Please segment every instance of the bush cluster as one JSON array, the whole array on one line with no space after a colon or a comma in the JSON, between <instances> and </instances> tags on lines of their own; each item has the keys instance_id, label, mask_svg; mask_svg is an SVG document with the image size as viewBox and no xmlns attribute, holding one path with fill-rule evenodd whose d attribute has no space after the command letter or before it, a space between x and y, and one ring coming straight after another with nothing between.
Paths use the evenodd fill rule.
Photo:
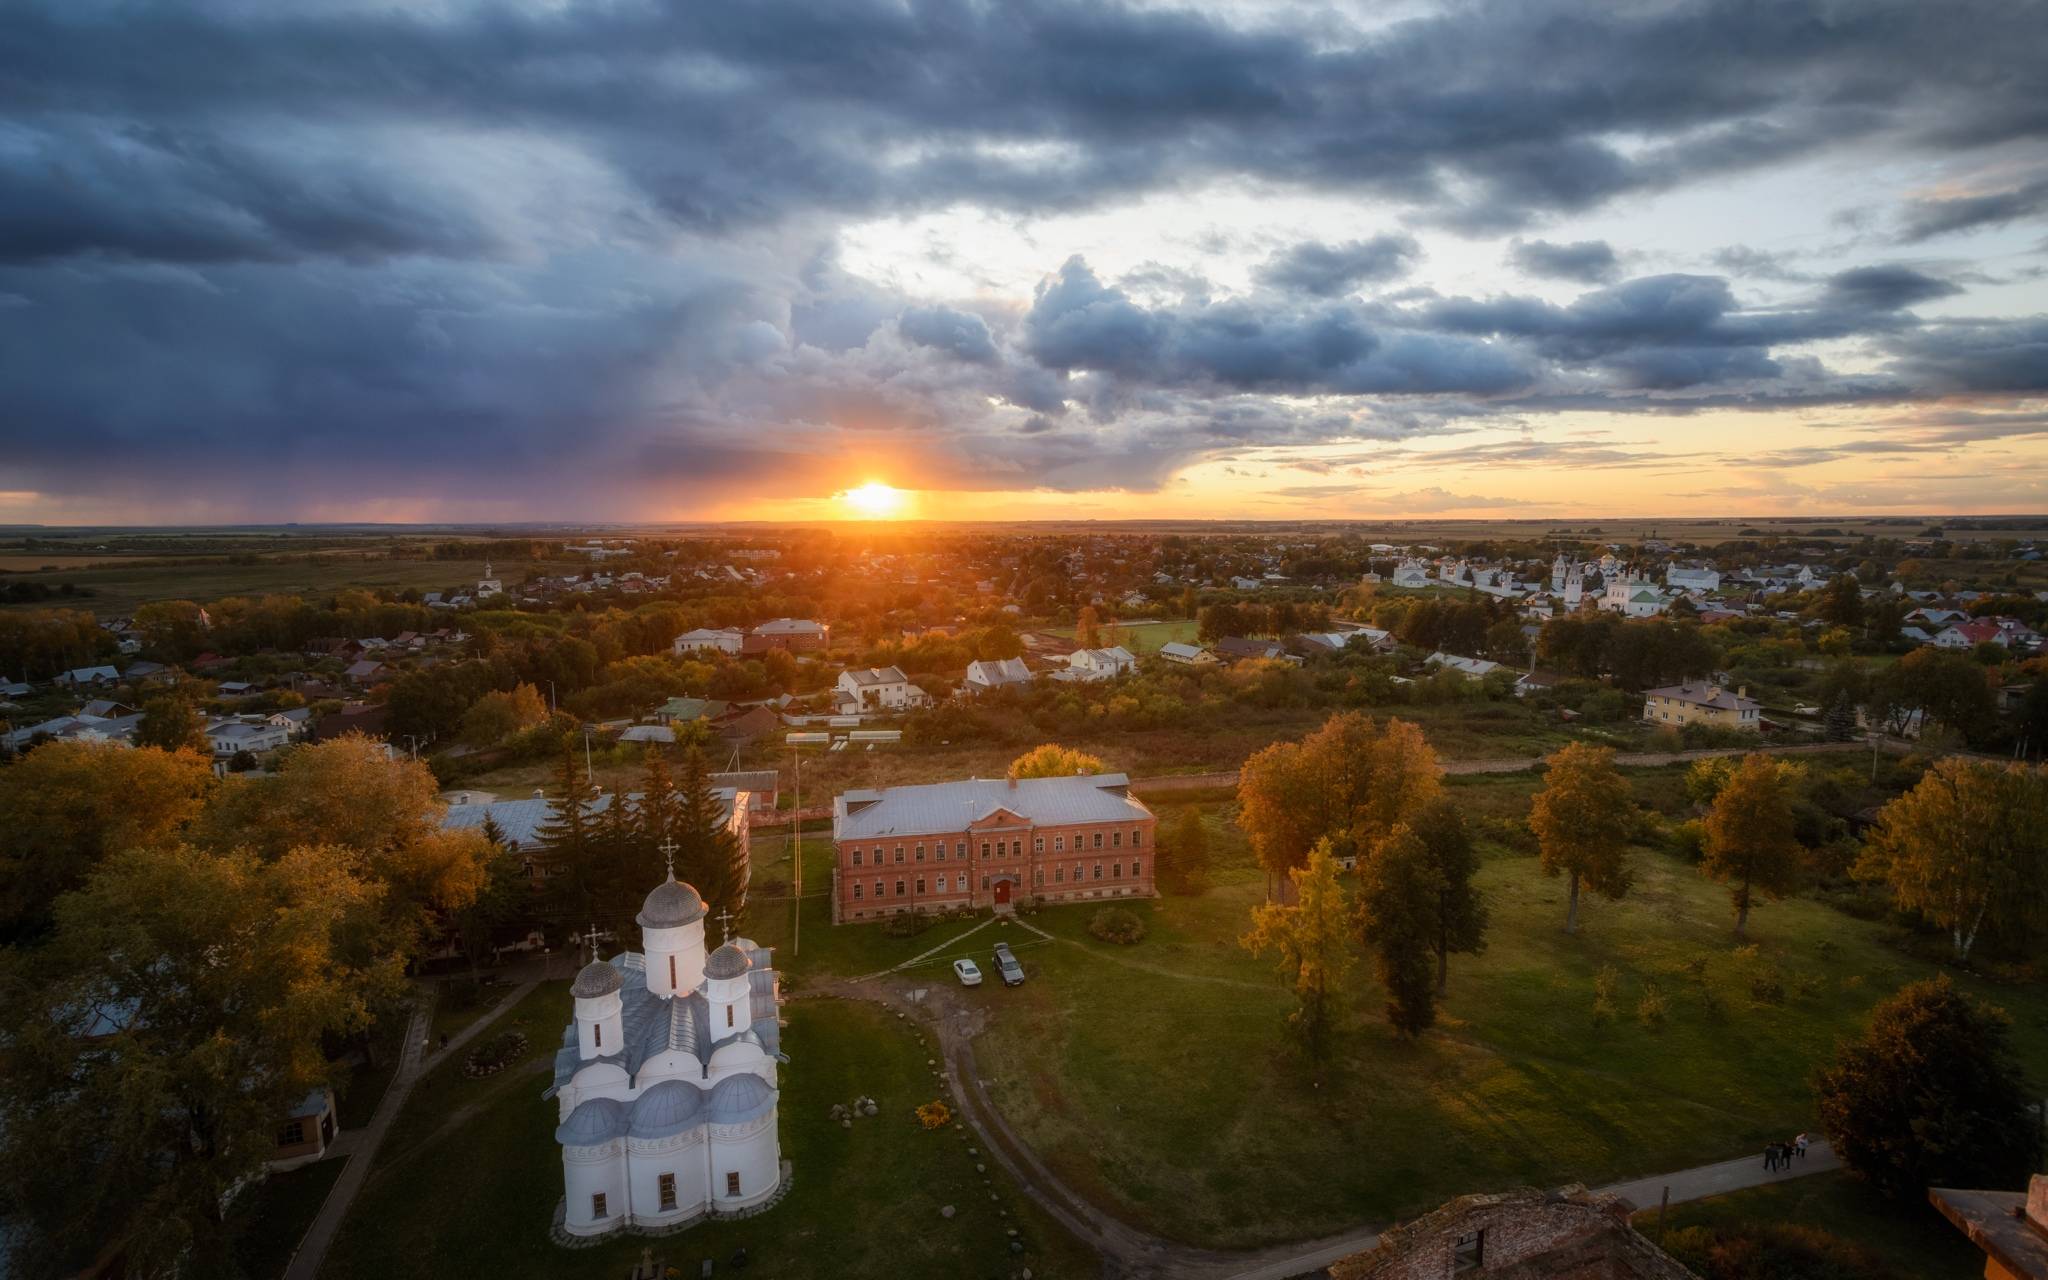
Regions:
<instances>
[{"instance_id":1,"label":"bush cluster","mask_svg":"<svg viewBox=\"0 0 2048 1280\"><path fill-rule=\"evenodd\" d=\"M1091 935L1101 940L1119 945L1130 945L1142 940L1146 932L1143 921L1132 911L1119 907L1106 907L1096 912L1089 922L1088 928Z\"/></svg>"}]
</instances>

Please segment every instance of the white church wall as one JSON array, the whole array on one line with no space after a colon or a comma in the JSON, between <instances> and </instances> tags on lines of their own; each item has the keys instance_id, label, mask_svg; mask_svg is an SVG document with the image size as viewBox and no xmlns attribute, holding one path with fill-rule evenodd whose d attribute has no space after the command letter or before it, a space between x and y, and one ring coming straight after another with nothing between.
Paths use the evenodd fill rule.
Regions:
<instances>
[{"instance_id":1,"label":"white church wall","mask_svg":"<svg viewBox=\"0 0 2048 1280\"><path fill-rule=\"evenodd\" d=\"M615 1139L605 1146L594 1148L566 1147L563 1152L565 1191L565 1228L573 1235L592 1235L615 1229L630 1210L622 1139ZM594 1218L594 1198L599 1193L606 1197L606 1217Z\"/></svg>"}]
</instances>

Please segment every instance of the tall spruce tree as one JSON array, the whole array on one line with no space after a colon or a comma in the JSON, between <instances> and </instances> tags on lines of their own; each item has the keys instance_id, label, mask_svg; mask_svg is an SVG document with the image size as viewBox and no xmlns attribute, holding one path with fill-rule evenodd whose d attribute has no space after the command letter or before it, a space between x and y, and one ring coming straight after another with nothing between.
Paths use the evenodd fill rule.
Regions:
<instances>
[{"instance_id":1,"label":"tall spruce tree","mask_svg":"<svg viewBox=\"0 0 2048 1280\"><path fill-rule=\"evenodd\" d=\"M1358 869L1358 925L1373 958L1375 971L1386 990L1388 1022L1405 1036L1415 1036L1435 1022L1435 992L1430 963L1440 936L1435 918L1444 883L1429 850L1414 830L1404 824L1396 827L1361 860Z\"/></svg>"},{"instance_id":2,"label":"tall spruce tree","mask_svg":"<svg viewBox=\"0 0 2048 1280\"><path fill-rule=\"evenodd\" d=\"M1440 998L1447 994L1448 956L1453 953L1478 953L1484 949L1489 913L1473 881L1480 863L1462 812L1450 799L1440 796L1423 807L1411 826L1435 875L1438 885L1430 922L1436 959L1436 994Z\"/></svg>"},{"instance_id":3,"label":"tall spruce tree","mask_svg":"<svg viewBox=\"0 0 2048 1280\"><path fill-rule=\"evenodd\" d=\"M601 873L597 820L591 810L597 792L580 765L573 741L565 739L563 756L555 776L557 794L548 819L535 831L540 856L547 873L546 883L550 904L556 912L577 925L596 908Z\"/></svg>"},{"instance_id":4,"label":"tall spruce tree","mask_svg":"<svg viewBox=\"0 0 2048 1280\"><path fill-rule=\"evenodd\" d=\"M683 756L677 790L679 795L676 874L697 889L713 919L722 911L731 913L731 929L737 934L745 920L748 852L725 826L723 807L711 786L706 758L694 745Z\"/></svg>"}]
</instances>

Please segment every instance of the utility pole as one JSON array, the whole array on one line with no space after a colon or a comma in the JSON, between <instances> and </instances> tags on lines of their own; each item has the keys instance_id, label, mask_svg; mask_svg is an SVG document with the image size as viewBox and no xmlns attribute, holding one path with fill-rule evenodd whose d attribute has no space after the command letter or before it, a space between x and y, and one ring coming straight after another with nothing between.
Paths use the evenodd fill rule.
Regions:
<instances>
[{"instance_id":1,"label":"utility pole","mask_svg":"<svg viewBox=\"0 0 2048 1280\"><path fill-rule=\"evenodd\" d=\"M590 729L586 724L583 729L586 751L586 783L591 782L593 777L591 758Z\"/></svg>"},{"instance_id":2,"label":"utility pole","mask_svg":"<svg viewBox=\"0 0 2048 1280\"><path fill-rule=\"evenodd\" d=\"M792 823L793 911L791 955L795 957L800 954L800 933L802 890L802 877L801 758L800 749L792 745L794 795Z\"/></svg>"}]
</instances>

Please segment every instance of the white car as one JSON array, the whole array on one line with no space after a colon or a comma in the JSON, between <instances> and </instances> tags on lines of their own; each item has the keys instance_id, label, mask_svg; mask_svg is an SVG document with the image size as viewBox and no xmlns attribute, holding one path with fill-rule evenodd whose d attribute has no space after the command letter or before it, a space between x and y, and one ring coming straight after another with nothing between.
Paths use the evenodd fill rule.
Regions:
<instances>
[{"instance_id":1,"label":"white car","mask_svg":"<svg viewBox=\"0 0 2048 1280\"><path fill-rule=\"evenodd\" d=\"M982 982L982 973L971 959L962 958L953 962L953 969L962 986L979 986Z\"/></svg>"}]
</instances>

